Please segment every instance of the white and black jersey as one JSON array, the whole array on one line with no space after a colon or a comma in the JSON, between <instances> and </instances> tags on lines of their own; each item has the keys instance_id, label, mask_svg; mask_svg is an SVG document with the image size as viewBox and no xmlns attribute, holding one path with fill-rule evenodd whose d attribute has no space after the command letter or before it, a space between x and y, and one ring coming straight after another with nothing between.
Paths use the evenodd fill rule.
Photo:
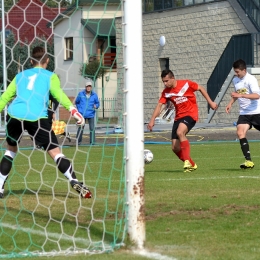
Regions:
<instances>
[{"instance_id":1,"label":"white and black jersey","mask_svg":"<svg viewBox=\"0 0 260 260\"><path fill-rule=\"evenodd\" d=\"M255 93L259 95L259 99L238 98L240 113L240 115L247 115L260 114L260 89L256 78L247 72L246 75L242 78L234 77L233 81L234 87L236 92L240 94L250 94Z\"/></svg>"}]
</instances>

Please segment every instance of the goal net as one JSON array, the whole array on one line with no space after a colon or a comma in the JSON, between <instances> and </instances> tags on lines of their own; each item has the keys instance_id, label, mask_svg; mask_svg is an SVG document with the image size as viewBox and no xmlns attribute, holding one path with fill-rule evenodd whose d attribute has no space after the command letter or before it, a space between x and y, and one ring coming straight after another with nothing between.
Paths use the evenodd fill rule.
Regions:
<instances>
[{"instance_id":1,"label":"goal net","mask_svg":"<svg viewBox=\"0 0 260 260\"><path fill-rule=\"evenodd\" d=\"M2 84L1 95L18 72L31 68L30 55L33 46L43 46L51 59L47 69L56 73L60 79L62 88L73 103L80 91L84 91L87 80L93 82L92 90L98 95L100 105L95 114L95 132L90 133L88 121L85 126L80 146L76 138L77 130L74 119L70 117L70 113L59 105L55 112L56 120L65 122L65 134L57 135L62 151L72 163L78 179L86 184L93 193L92 199L82 199L60 172L51 158L42 150L34 145L27 132L24 132L22 139L18 146L18 152L14 160L12 169L4 187L4 198L0 200L1 213L0 218L0 258L8 258L38 255L43 256L64 255L81 253L92 254L112 251L124 243L127 229L126 184L125 170L126 166L126 151L124 137L124 118L123 114L125 103L123 89L125 72L123 66L124 60L122 38L124 33L122 27L123 14L121 0L79 0L75 1L53 0L4 0L1 6L2 30L1 52L1 68L0 75ZM3 156L6 148L5 123L6 110L1 113L1 155Z\"/></svg>"}]
</instances>

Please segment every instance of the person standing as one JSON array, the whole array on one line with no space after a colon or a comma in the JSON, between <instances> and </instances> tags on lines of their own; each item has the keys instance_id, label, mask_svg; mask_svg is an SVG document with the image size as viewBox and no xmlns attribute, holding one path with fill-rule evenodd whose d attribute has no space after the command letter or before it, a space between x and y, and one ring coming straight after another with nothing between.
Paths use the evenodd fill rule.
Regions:
<instances>
[{"instance_id":1,"label":"person standing","mask_svg":"<svg viewBox=\"0 0 260 260\"><path fill-rule=\"evenodd\" d=\"M84 117L85 121L88 120L90 135L90 143L91 145L95 144L95 117L96 109L98 109L100 105L99 98L98 100L98 96L92 89L92 82L89 80L87 80L85 86L85 90L79 92L77 97L75 101L75 104L80 114ZM80 145L82 141L82 137L84 129L84 126L78 128L76 138L79 145Z\"/></svg>"},{"instance_id":2,"label":"person standing","mask_svg":"<svg viewBox=\"0 0 260 260\"><path fill-rule=\"evenodd\" d=\"M237 123L237 135L239 139L242 152L245 158L245 162L240 165L240 169L251 169L255 166L251 159L251 155L248 141L246 137L247 131L252 128L252 126L260 132L260 90L259 85L256 78L252 75L247 72L246 62L242 58L233 63L233 67L235 75L233 82L235 91L231 93L231 99L226 108L226 113L229 113L234 102L238 99L239 107L239 115Z\"/></svg>"},{"instance_id":3,"label":"person standing","mask_svg":"<svg viewBox=\"0 0 260 260\"><path fill-rule=\"evenodd\" d=\"M84 119L80 114L60 87L60 80L56 74L47 70L49 58L44 48L38 46L32 49L31 62L33 68L25 70L17 74L0 98L0 112L4 109L8 102L12 101L8 107L6 122L6 133L7 149L0 163L0 198L4 198L4 184L7 179L13 164L13 161L18 151L17 147L25 129L32 138L35 145L43 148L55 162L59 170L69 181L72 187L84 198L91 198L92 195L89 189L80 182L78 180L70 162L60 150L57 138L51 128L48 117L48 110L49 98L50 92L64 108L70 111L71 115L76 119L76 124L82 127L85 123Z\"/></svg>"},{"instance_id":4,"label":"person standing","mask_svg":"<svg viewBox=\"0 0 260 260\"><path fill-rule=\"evenodd\" d=\"M209 104L212 109L216 110L218 106L216 103L211 100L208 94L204 88L196 83L192 81L187 79L183 80L176 80L174 75L172 71L167 69L162 71L161 78L166 88L162 91L161 96L149 122L147 126L148 130L152 131L153 127L155 123L155 119L159 114L161 110L162 105L167 103L167 101L171 101L175 108L175 116L174 123L172 129L172 150L178 157L178 158L184 162L184 172L189 172L193 171L197 169L197 165L190 156L190 144L186 136L189 131L193 128L198 120L198 106L196 100L195 91L200 91Z\"/></svg>"}]
</instances>

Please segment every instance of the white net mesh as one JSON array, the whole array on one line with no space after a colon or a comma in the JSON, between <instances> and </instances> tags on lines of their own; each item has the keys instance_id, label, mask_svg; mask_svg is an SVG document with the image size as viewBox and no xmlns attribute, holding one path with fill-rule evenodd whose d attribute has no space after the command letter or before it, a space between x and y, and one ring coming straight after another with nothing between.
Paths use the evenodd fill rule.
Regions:
<instances>
[{"instance_id":1,"label":"white net mesh","mask_svg":"<svg viewBox=\"0 0 260 260\"><path fill-rule=\"evenodd\" d=\"M86 81L90 79L93 81L93 89L98 95L100 106L95 115L95 146L90 146L90 129L87 121L83 134L81 146L77 145L75 121L70 118L70 113L60 106L56 111L56 120L66 122L65 132L69 132L71 141L63 135L58 135L59 142L62 147L62 151L72 163L78 179L86 184L94 194L92 199L83 199L71 187L68 181L58 169L52 159L42 149L36 149L31 139L25 132L18 146L18 152L14 160L12 169L4 187L4 198L0 200L1 215L0 220L0 258L13 257L20 257L28 255L52 255L86 253L97 253L110 251L117 247L123 242L125 234L125 190L123 132L122 125L122 114L118 105L118 97L120 93L117 86L122 82L122 75L117 57L122 51L117 42L121 34L120 24L121 8L121 0L77 1L70 2L62 1L22 0L18 1L4 1L4 6L1 7L3 40L1 46L1 68L0 75L2 84L2 94L18 72L31 68L30 59L31 50L36 46L41 46L46 49L50 58L48 70L53 71L59 76L63 90L73 103L79 92L84 90ZM6 110L1 113L1 151L4 156L6 145L4 129Z\"/></svg>"}]
</instances>

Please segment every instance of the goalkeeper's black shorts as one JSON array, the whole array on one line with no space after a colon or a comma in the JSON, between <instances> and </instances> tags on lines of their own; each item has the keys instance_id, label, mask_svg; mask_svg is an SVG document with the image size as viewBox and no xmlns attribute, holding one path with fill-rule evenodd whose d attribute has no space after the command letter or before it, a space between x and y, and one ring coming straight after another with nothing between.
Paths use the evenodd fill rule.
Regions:
<instances>
[{"instance_id":1,"label":"goalkeeper's black shorts","mask_svg":"<svg viewBox=\"0 0 260 260\"><path fill-rule=\"evenodd\" d=\"M25 121L10 117L11 116L7 115L6 120L7 124L6 129L6 140L9 146L15 146L19 143L23 133L26 130L34 142L36 146L45 148L43 149L47 151L48 151L53 149L59 146L57 138L53 131L52 131L50 122L49 122L48 118L43 118L36 121Z\"/></svg>"}]
</instances>

